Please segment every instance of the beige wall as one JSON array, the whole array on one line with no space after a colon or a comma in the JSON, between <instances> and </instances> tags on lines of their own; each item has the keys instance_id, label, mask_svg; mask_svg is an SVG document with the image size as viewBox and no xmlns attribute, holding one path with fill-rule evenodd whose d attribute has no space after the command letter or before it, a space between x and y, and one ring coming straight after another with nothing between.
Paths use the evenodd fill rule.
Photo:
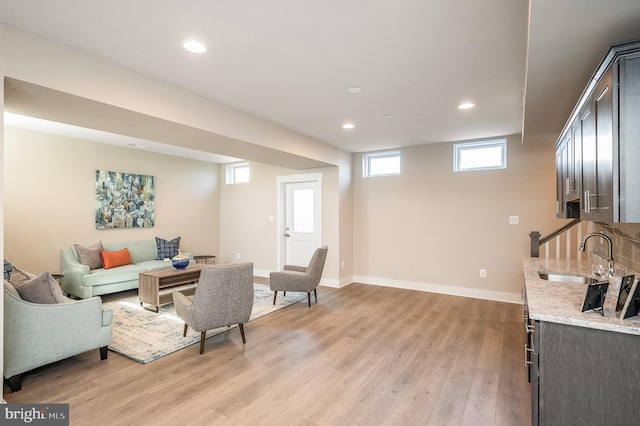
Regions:
<instances>
[{"instance_id":1,"label":"beige wall","mask_svg":"<svg viewBox=\"0 0 640 426\"><path fill-rule=\"evenodd\" d=\"M265 276L271 271L279 270L283 266L278 264L278 238L277 225L279 210L277 204L277 177L294 175L301 173L322 173L323 198L323 244L327 244L329 248L323 278L323 285L338 286L339 277L338 260L342 253L340 247L341 235L338 239L339 219L338 167L331 167L299 171L252 162L250 163L251 177L249 183L227 185L222 183L220 190L220 222L221 262L236 262L236 254L240 253L240 261L253 261L256 274ZM220 166L220 181L224 182L225 176L224 166Z\"/></svg>"},{"instance_id":2,"label":"beige wall","mask_svg":"<svg viewBox=\"0 0 640 426\"><path fill-rule=\"evenodd\" d=\"M4 180L3 176L4 172L4 131L0 135L0 166L3 173L0 173L0 182L2 183L0 186L0 237L4 242L4 226L2 225L4 221L4 214L3 210L4 202ZM0 311L3 315L0 315L0 342L4 342L4 291L0 296ZM4 84L0 84L0 111L4 112ZM0 46L0 76L4 76L4 59L3 50ZM0 123L4 130L4 113L0 115ZM3 350L0 350L0 364L4 366L3 355ZM0 245L0 253L4 260L5 256L4 247ZM3 28L0 28L0 35L3 35ZM0 347L3 347L3 343L0 343ZM0 391L0 395L4 395L2 391ZM1 399L4 403L4 398Z\"/></svg>"},{"instance_id":3,"label":"beige wall","mask_svg":"<svg viewBox=\"0 0 640 426\"><path fill-rule=\"evenodd\" d=\"M563 222L555 219L554 153L551 145L522 146L519 135L509 137L507 170L453 172L453 143L445 143L412 147L401 150L402 175L389 177L362 178L362 155L354 157L354 271L356 280L369 283L412 288L502 300L518 301L522 282L522 257L528 256L530 230L538 230L546 234ZM519 216L519 225L509 225L509 216ZM479 278L480 268L487 270L487 278Z\"/></svg>"},{"instance_id":4,"label":"beige wall","mask_svg":"<svg viewBox=\"0 0 640 426\"><path fill-rule=\"evenodd\" d=\"M46 270L60 272L59 250L75 243L87 245L100 241L124 241L152 239L157 236L166 239L181 237L181 247L196 254L217 254L219 250L219 204L218 165L210 163L151 153L139 150L91 142L5 127L4 160L4 247L6 259L35 274ZM154 228L96 230L93 218L95 198L95 171L99 169L153 175L155 179L156 209Z\"/></svg>"},{"instance_id":5,"label":"beige wall","mask_svg":"<svg viewBox=\"0 0 640 426\"><path fill-rule=\"evenodd\" d=\"M326 261L336 263L331 268L342 282L350 282L350 259L352 255L350 194L351 154L306 136L254 117L137 73L104 60L5 25L1 24L0 52L6 59L3 75L13 82L21 81L73 95L73 105L83 105L76 108L54 108L55 116L71 124L93 123L99 129L143 138L153 132L153 126L141 125L142 117L161 118L164 122L208 132L208 137L194 140L176 137L167 142L168 135L155 135L163 138L161 142L242 158L253 159L265 164L288 165L288 160L303 164L329 164L339 166L339 198L335 201L332 222L336 233L330 236L336 248ZM12 107L18 112L27 113L33 102L29 96L9 96L8 90L6 96L12 98ZM107 119L95 111L106 111L125 118L121 120ZM347 267L338 271L338 251L344 255ZM47 99L48 105L52 102L56 106L55 99Z\"/></svg>"},{"instance_id":6,"label":"beige wall","mask_svg":"<svg viewBox=\"0 0 640 426\"><path fill-rule=\"evenodd\" d=\"M236 252L241 254L241 261L253 262L256 273L264 275L281 267L277 261L277 177L301 173L294 170L252 162L250 184L224 185L225 168L215 164L150 153L144 151L7 127L5 131L5 158L4 173L6 197L4 210L5 250L7 258L17 265L35 273L44 271L59 272L59 250L75 243L88 245L98 241L114 241L152 239L156 236L167 239L181 236L181 247L195 254L215 254L221 263L236 262ZM96 230L93 221L95 194L95 173L97 169L155 175L156 189L156 225L149 229L128 229ZM339 220L338 167L307 170L303 173L323 173L323 242L331 247L324 275L324 284L338 286L338 263L340 242L337 237Z\"/></svg>"}]
</instances>

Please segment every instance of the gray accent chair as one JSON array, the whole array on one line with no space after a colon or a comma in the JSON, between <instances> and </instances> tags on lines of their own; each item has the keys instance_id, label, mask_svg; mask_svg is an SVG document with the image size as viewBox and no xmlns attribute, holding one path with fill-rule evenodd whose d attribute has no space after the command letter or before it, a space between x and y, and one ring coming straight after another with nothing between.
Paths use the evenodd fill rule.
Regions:
<instances>
[{"instance_id":1,"label":"gray accent chair","mask_svg":"<svg viewBox=\"0 0 640 426\"><path fill-rule=\"evenodd\" d=\"M101 360L107 359L108 346L112 341L112 310L103 310L101 297L96 297L80 300L65 299L65 303L51 304L40 304L24 301L13 285L4 280L4 375L12 392L20 391L22 383L22 373L99 347Z\"/></svg>"},{"instance_id":2,"label":"gray accent chair","mask_svg":"<svg viewBox=\"0 0 640 426\"><path fill-rule=\"evenodd\" d=\"M206 331L220 327L238 324L240 329L243 343L246 343L243 324L249 321L254 301L253 268L253 263L241 263L239 264L217 265L207 266L202 269L194 295L189 297L179 292L172 293L177 316L185 322L183 334L185 337L189 326L200 333L200 354L203 354Z\"/></svg>"},{"instance_id":3,"label":"gray accent chair","mask_svg":"<svg viewBox=\"0 0 640 426\"><path fill-rule=\"evenodd\" d=\"M283 291L285 296L287 291L299 292L303 292L307 293L308 299L308 306L311 307L311 292L313 291L317 304L317 292L316 287L319 285L326 258L328 247L325 245L315 250L308 267L289 265L284 265L282 272L270 272L270 289L274 291L274 295L273 304L275 304L278 291Z\"/></svg>"}]
</instances>

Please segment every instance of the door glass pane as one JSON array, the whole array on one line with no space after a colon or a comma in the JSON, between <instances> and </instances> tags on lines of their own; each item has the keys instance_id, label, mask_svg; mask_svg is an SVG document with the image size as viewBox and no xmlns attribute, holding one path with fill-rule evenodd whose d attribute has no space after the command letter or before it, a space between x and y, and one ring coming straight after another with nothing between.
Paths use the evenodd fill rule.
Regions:
<instances>
[{"instance_id":1,"label":"door glass pane","mask_svg":"<svg viewBox=\"0 0 640 426\"><path fill-rule=\"evenodd\" d=\"M304 233L314 233L314 190L310 188L308 189L295 189L292 191L293 223L293 232Z\"/></svg>"}]
</instances>

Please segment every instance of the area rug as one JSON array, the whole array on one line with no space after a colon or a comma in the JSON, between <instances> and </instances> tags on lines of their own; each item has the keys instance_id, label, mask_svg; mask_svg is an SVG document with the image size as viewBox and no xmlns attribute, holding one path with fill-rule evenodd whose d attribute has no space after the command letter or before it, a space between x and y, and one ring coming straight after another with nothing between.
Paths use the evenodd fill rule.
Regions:
<instances>
[{"instance_id":1,"label":"area rug","mask_svg":"<svg viewBox=\"0 0 640 426\"><path fill-rule=\"evenodd\" d=\"M200 333L189 329L186 337L183 337L184 322L176 315L174 305L170 304L161 306L158 314L140 306L137 296L117 301L104 303L104 307L113 310L112 332L112 344L109 345L109 349L139 362L148 363L200 341ZM276 304L273 306L273 294L268 285L255 283L254 288L254 303L251 315L250 321L276 311L306 298L306 294L289 292L285 297L279 295ZM207 338L228 331L229 326L207 331Z\"/></svg>"}]
</instances>

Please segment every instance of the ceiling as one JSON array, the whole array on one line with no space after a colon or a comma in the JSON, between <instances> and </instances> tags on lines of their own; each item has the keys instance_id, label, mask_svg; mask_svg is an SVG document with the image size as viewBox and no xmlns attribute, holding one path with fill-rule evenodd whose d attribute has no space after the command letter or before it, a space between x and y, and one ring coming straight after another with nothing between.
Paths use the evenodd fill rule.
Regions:
<instances>
[{"instance_id":1,"label":"ceiling","mask_svg":"<svg viewBox=\"0 0 640 426\"><path fill-rule=\"evenodd\" d=\"M640 0L530 0L457 0L326 0L314 2L299 0L161 0L93 0L0 0L0 21L100 57L220 103L280 125L352 153L405 146L493 137L524 132L525 143L553 143L594 70L611 44L640 37ZM196 38L207 46L207 53L196 55L184 51L180 43L187 38ZM473 102L477 107L465 111L456 108L461 102ZM348 131L341 127L348 121L356 126ZM362 88L359 94L350 94L349 88Z\"/></svg>"}]
</instances>

